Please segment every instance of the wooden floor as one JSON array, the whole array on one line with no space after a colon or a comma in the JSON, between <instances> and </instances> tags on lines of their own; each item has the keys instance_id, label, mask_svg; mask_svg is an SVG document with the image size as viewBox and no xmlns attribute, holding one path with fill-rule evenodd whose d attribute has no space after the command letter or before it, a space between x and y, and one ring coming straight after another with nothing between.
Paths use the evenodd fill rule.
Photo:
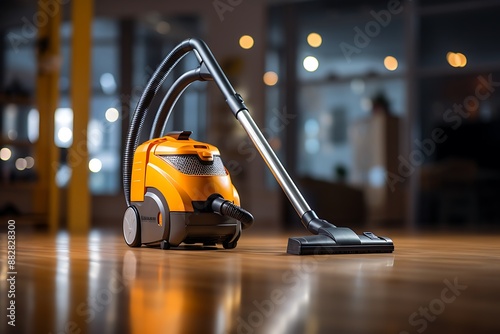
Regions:
<instances>
[{"instance_id":1,"label":"wooden floor","mask_svg":"<svg viewBox=\"0 0 500 334\"><path fill-rule=\"evenodd\" d=\"M1 234L0 333L338 333L500 333L500 235L413 235L398 233L391 235L397 248L394 254L332 255L312 257L285 255L287 235L273 237L243 236L236 250L206 249L163 250L147 248L134 249L126 247L121 235L94 231L87 237L74 237L62 232L56 235L17 234L15 297L15 328L7 324L6 309L10 300L7 295L9 291L6 234Z\"/></svg>"}]
</instances>

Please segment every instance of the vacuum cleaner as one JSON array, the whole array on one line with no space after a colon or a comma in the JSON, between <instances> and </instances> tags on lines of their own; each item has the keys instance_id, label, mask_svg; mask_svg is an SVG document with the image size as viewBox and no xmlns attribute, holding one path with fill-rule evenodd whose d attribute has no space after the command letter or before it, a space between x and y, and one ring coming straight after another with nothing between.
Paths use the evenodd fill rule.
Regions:
<instances>
[{"instance_id":1,"label":"vacuum cleaner","mask_svg":"<svg viewBox=\"0 0 500 334\"><path fill-rule=\"evenodd\" d=\"M293 206L305 228L314 235L288 238L287 253L296 255L350 253L393 253L394 245L390 238L378 236L369 231L359 235L347 227L338 227L318 217L308 204L253 120L242 98L231 85L207 45L200 39L187 39L176 46L165 58L154 72L142 94L134 113L126 140L123 159L123 187L127 207L123 220L123 233L126 244L132 247L144 245L159 245L164 250L184 244L222 245L226 249L235 248L243 230L251 226L254 220L252 215L240 206L240 199L220 156L219 150L215 146L190 139L191 131L169 132L164 136L167 121L179 97L191 83L198 81L215 81L233 114L242 126ZM168 75L180 60L191 51L196 56L199 66L180 75L168 89L155 113L148 139L139 145L145 122L154 99Z\"/></svg>"}]
</instances>

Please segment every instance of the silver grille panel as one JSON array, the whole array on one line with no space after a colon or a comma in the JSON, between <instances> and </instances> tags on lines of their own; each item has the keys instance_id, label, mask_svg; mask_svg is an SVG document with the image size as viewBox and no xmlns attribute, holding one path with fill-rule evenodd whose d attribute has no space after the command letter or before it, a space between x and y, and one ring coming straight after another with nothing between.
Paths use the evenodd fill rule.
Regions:
<instances>
[{"instance_id":1,"label":"silver grille panel","mask_svg":"<svg viewBox=\"0 0 500 334\"><path fill-rule=\"evenodd\" d=\"M217 155L213 155L213 161L208 164L203 164L200 160L197 155L162 155L161 158L173 167L183 174L192 175L224 176L226 175L226 171L223 164L222 159Z\"/></svg>"}]
</instances>

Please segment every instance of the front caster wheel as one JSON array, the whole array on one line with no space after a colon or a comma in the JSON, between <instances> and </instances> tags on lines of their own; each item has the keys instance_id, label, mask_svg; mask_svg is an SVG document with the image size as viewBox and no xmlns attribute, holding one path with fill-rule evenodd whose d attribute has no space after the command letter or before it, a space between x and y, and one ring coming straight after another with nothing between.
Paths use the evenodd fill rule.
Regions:
<instances>
[{"instance_id":1,"label":"front caster wheel","mask_svg":"<svg viewBox=\"0 0 500 334\"><path fill-rule=\"evenodd\" d=\"M140 225L140 220L139 215L137 209L133 206L131 206L126 209L123 220L123 233L125 241L129 247L137 247L141 246Z\"/></svg>"},{"instance_id":2,"label":"front caster wheel","mask_svg":"<svg viewBox=\"0 0 500 334\"><path fill-rule=\"evenodd\" d=\"M168 241L164 240L162 240L160 244L160 248L163 250L167 250L170 249L170 243L169 245Z\"/></svg>"},{"instance_id":3,"label":"front caster wheel","mask_svg":"<svg viewBox=\"0 0 500 334\"><path fill-rule=\"evenodd\" d=\"M238 240L239 240L241 233L237 233L239 234L234 238L227 240L222 243L224 249L232 249L236 248Z\"/></svg>"},{"instance_id":4,"label":"front caster wheel","mask_svg":"<svg viewBox=\"0 0 500 334\"><path fill-rule=\"evenodd\" d=\"M237 241L232 241L234 242L223 242L223 248L226 249L232 249L236 248L237 244Z\"/></svg>"}]
</instances>

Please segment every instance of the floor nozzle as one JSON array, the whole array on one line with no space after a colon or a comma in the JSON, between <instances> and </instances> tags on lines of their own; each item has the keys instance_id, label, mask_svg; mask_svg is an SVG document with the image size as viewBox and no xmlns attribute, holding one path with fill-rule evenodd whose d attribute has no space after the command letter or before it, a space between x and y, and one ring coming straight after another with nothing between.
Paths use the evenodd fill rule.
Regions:
<instances>
[{"instance_id":1,"label":"floor nozzle","mask_svg":"<svg viewBox=\"0 0 500 334\"><path fill-rule=\"evenodd\" d=\"M391 253L394 249L394 245L391 239L377 236L371 232L365 232L361 235L357 235L353 230L345 227L338 227L320 218L312 210L305 213L302 217L302 222L310 232L317 235L289 238L287 250L288 254L303 255L336 254L349 253Z\"/></svg>"}]
</instances>

